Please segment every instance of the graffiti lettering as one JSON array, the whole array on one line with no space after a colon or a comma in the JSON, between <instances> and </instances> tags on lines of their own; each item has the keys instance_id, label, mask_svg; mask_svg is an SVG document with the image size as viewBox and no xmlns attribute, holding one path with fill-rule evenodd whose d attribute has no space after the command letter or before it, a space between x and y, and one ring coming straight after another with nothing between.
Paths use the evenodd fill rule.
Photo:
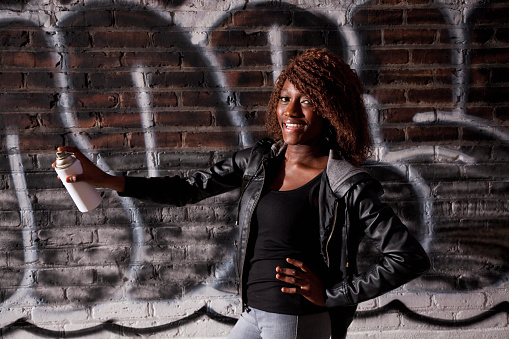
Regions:
<instances>
[{"instance_id":1,"label":"graffiti lettering","mask_svg":"<svg viewBox=\"0 0 509 339\"><path fill-rule=\"evenodd\" d=\"M55 146L65 143L78 146L106 172L154 176L180 174L205 166L236 149L249 146L263 134L263 116L267 98L285 63L305 48L325 46L340 54L358 73L364 82L375 148L372 160L365 167L384 182L385 196L425 246L433 261L432 271L404 287L407 294L446 293L454 300L474 291L490 292L508 281L509 271L507 224L507 158L509 139L507 128L507 32L504 25L509 6L498 1L451 5L446 0L423 6L419 0L384 6L375 1L329 3L318 7L312 2L233 1L225 2L148 1L94 2L55 1L56 5L40 5L35 1L25 1L26 6L10 1L0 4L0 91L0 134L5 150L0 154L6 161L0 167L0 293L1 333L6 336L21 330L44 337L80 337L109 331L117 335L147 335L170 331L204 316L230 326L239 307L233 271L231 244L235 230L231 218L236 196L227 194L191 207L154 206L102 191L104 206L90 214L79 214L68 206L67 197L50 168ZM420 314L395 297L388 304L358 311L357 319L369 319L394 310L416 322L449 328L475 325L501 313L509 313L508 301L482 306L485 311L459 321ZM367 260L359 265L366 268L377 256L366 242L360 251ZM56 323L73 323L73 329L48 329Z\"/></svg>"}]
</instances>

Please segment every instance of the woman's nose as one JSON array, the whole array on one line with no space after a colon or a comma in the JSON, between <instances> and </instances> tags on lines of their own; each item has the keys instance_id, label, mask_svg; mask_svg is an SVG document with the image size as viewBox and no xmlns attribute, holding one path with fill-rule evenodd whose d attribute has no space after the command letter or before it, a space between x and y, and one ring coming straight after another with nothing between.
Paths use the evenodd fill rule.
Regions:
<instances>
[{"instance_id":1,"label":"woman's nose","mask_svg":"<svg viewBox=\"0 0 509 339\"><path fill-rule=\"evenodd\" d=\"M283 114L285 116L291 117L292 116L297 116L300 114L298 105L297 105L293 102L292 102L288 104Z\"/></svg>"}]
</instances>

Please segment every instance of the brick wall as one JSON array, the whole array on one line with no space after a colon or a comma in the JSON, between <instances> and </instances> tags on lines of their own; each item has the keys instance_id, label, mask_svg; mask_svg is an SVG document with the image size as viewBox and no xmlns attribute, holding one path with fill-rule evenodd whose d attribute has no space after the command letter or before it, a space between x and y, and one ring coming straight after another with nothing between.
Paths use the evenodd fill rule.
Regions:
<instances>
[{"instance_id":1,"label":"brick wall","mask_svg":"<svg viewBox=\"0 0 509 339\"><path fill-rule=\"evenodd\" d=\"M0 333L4 338L73 336L78 337L116 337L135 334L185 338L225 338L240 308L232 266L232 244L236 231L233 219L237 191L184 207L161 206L118 197L115 192L100 190L104 202L90 213L79 213L51 168L58 145L77 145L104 169L114 174L145 175L183 175L208 165L264 136L263 120L266 103L278 73L291 57L309 47L326 47L338 53L362 76L377 150L365 167L384 183L386 201L390 203L430 253L433 268L424 276L380 298L361 304L348 338L506 338L508 329L509 227L508 219L509 91L509 4L502 0L482 1L383 0L363 1L151 1L25 0L0 3ZM368 242L362 245L362 268L377 258Z\"/></svg>"}]
</instances>

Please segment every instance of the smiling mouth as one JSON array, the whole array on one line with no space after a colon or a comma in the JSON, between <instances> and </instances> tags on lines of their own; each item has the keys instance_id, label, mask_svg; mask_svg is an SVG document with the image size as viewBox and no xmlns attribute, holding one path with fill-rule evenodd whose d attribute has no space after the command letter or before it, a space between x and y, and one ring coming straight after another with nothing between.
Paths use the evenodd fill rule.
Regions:
<instances>
[{"instance_id":1,"label":"smiling mouth","mask_svg":"<svg viewBox=\"0 0 509 339\"><path fill-rule=\"evenodd\" d=\"M291 123L283 123L283 125L286 129L291 130L300 129L305 127L305 124Z\"/></svg>"}]
</instances>

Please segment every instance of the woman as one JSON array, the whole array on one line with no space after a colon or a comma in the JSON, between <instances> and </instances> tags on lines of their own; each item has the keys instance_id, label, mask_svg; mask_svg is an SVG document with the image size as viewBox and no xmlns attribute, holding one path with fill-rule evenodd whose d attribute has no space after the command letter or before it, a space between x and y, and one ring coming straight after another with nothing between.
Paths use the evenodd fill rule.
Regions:
<instances>
[{"instance_id":1,"label":"woman","mask_svg":"<svg viewBox=\"0 0 509 339\"><path fill-rule=\"evenodd\" d=\"M237 265L244 311L228 338L344 338L358 303L373 298L393 289L424 273L430 267L427 255L388 205L381 203L378 196L382 190L379 182L357 167L367 158L371 145L360 79L341 59L327 50L311 49L297 57L281 74L269 102L266 126L273 139L264 139L251 148L241 151L203 171L198 171L188 178L171 177L159 178L114 177L102 172L75 148L63 147L58 150L73 151L84 165L84 174L68 177L66 181L87 181L95 185L115 189L122 195L180 206L241 187L237 216L239 235L236 243ZM359 243L365 234L373 239L383 258L366 272L357 273L356 259Z\"/></svg>"}]
</instances>

